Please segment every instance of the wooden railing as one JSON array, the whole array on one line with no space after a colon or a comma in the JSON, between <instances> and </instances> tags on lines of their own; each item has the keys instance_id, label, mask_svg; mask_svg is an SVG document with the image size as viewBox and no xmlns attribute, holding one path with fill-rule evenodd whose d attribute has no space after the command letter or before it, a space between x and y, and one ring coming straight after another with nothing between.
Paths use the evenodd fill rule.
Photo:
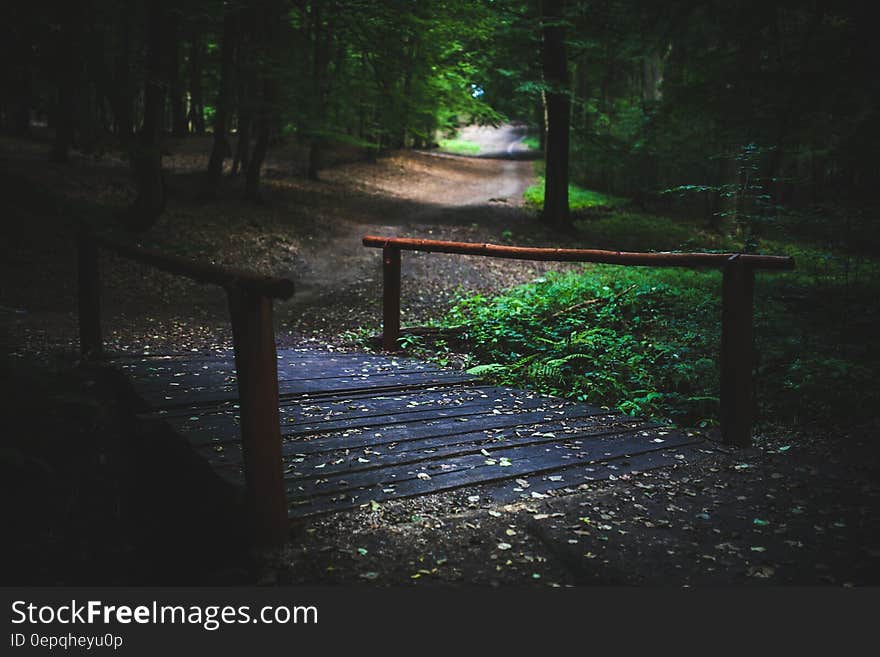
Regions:
<instances>
[{"instance_id":1,"label":"wooden railing","mask_svg":"<svg viewBox=\"0 0 880 657\"><path fill-rule=\"evenodd\" d=\"M441 253L488 256L501 258L568 262L587 262L639 266L701 268L715 268L723 270L722 301L721 375L720 387L722 440L727 443L742 446L750 446L755 402L753 378L754 361L753 338L753 315L754 273L756 269L787 270L794 268L794 259L789 257L731 253L647 253L578 249L534 248L418 239L365 236L362 241L364 246L383 249L383 348L388 351L397 351L400 332L400 294L401 250L408 250Z\"/></svg>"},{"instance_id":2,"label":"wooden railing","mask_svg":"<svg viewBox=\"0 0 880 657\"><path fill-rule=\"evenodd\" d=\"M280 546L286 539L288 524L287 506L283 483L276 345L272 317L273 300L290 298L293 294L295 285L288 279L268 277L217 265L196 263L180 257L117 242L81 229L78 235L78 293L81 353L86 357L101 357L103 350L100 313L99 247L143 264L202 283L221 286L226 291L230 310L240 407L243 460L249 528L254 544L264 546Z\"/></svg>"}]
</instances>

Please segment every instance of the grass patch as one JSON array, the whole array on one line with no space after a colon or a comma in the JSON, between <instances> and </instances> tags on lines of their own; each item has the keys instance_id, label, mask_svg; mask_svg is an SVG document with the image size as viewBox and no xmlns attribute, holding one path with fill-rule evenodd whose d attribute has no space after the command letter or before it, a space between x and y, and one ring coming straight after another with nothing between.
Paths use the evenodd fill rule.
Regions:
<instances>
[{"instance_id":1,"label":"grass patch","mask_svg":"<svg viewBox=\"0 0 880 657\"><path fill-rule=\"evenodd\" d=\"M444 151L457 154L472 155L477 155L480 151L480 147L477 143L457 138L450 139L443 139L439 140L439 148Z\"/></svg>"},{"instance_id":2,"label":"grass patch","mask_svg":"<svg viewBox=\"0 0 880 657\"><path fill-rule=\"evenodd\" d=\"M540 151L541 147L539 138L534 136L528 136L523 139L522 143L530 150L536 151Z\"/></svg>"},{"instance_id":3,"label":"grass patch","mask_svg":"<svg viewBox=\"0 0 880 657\"><path fill-rule=\"evenodd\" d=\"M605 208L613 208L621 206L627 203L626 199L586 189L574 184L570 184L568 190L570 210ZM545 179L543 175L539 175L536 183L524 191L524 198L528 204L538 208L543 208Z\"/></svg>"}]
</instances>

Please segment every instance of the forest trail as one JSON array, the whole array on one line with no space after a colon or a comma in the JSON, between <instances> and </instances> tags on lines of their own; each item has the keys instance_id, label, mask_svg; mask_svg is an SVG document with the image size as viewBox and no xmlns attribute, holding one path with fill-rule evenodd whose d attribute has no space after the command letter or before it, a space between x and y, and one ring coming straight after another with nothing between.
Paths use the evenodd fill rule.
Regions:
<instances>
[{"instance_id":1,"label":"forest trail","mask_svg":"<svg viewBox=\"0 0 880 657\"><path fill-rule=\"evenodd\" d=\"M465 156L433 151L406 152L393 155L389 166L378 175L373 170L357 184L374 202L365 204L359 199L358 208L325 239L313 239L299 250L297 268L291 274L297 284L297 294L282 308L282 314L318 313L332 305L362 306L365 290L380 281L379 254L360 245L364 234L439 238L498 239L503 230L530 222L530 215L523 207L523 192L534 180L533 164L525 159L530 152L523 143L526 133L524 126L505 124L498 127L470 126L463 129L459 137L480 145L480 156ZM485 263L458 259L453 269L442 269L451 263L435 257L430 265L423 261L423 254L408 254L403 280L417 279L420 286L435 287L434 301L455 287L480 288L486 285ZM364 174L364 164L344 166L322 172L322 181L341 185ZM377 290L367 294L378 304Z\"/></svg>"},{"instance_id":2,"label":"forest trail","mask_svg":"<svg viewBox=\"0 0 880 657\"><path fill-rule=\"evenodd\" d=\"M379 325L382 288L381 254L360 244L365 234L482 242L553 241L524 204L523 192L534 180L534 164L523 157L525 130L518 125L464 128L462 138L478 143L484 156L468 157L432 152L394 151L369 163L344 150L329 152L318 182L305 178L303 149L295 143L279 143L270 150L264 169L265 202L257 205L240 200L242 178L229 179L216 202L198 198L199 183L207 164L211 140L195 137L168 141L164 162L172 201L162 219L145 239L150 245L192 258L292 278L297 286L294 298L276 304L277 334L282 347L305 343L347 344L346 331ZM45 143L7 139L0 142L0 167L13 193L5 200L12 230L6 246L6 274L32 282L29 287L10 287L4 317L14 323L13 334L33 353L76 342L74 253L68 226L50 230L25 212L33 198L47 199L38 212L44 218L69 204L111 226L135 197L128 164L117 152L95 158L75 153L72 165L45 166ZM109 342L124 350L208 348L229 341L227 308L223 292L192 285L111 258L106 264L110 283L103 290ZM404 324L421 324L442 314L461 291L491 294L546 273L549 263L407 253L403 263L402 311ZM144 321L156 329L144 333ZM57 216L65 223L66 211Z\"/></svg>"}]
</instances>

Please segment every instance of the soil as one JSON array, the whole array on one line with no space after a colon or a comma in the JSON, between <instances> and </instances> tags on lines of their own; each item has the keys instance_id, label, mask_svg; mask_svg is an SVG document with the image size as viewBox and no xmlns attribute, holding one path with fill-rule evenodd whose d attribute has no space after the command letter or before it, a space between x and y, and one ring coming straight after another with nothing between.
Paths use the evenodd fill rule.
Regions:
<instances>
[{"instance_id":1,"label":"soil","mask_svg":"<svg viewBox=\"0 0 880 657\"><path fill-rule=\"evenodd\" d=\"M399 501L297 523L285 551L259 555L244 553L210 500L230 494L204 474L193 481L181 467L163 476L175 444L159 427L146 426L131 415L120 383L76 360L74 220L81 216L110 231L133 196L126 161L110 152L99 158L76 153L70 166L47 164L45 143L0 140L4 235L0 251L0 325L5 348L3 389L9 423L2 461L8 500L20 500L9 516L17 536L9 583L326 583L350 585L524 585L537 587L600 584L820 584L856 586L880 584L880 536L878 532L877 427L790 427L763 421L752 449L727 449L710 440L698 456L675 467L593 483L558 496L527 496L516 504L498 504L476 489ZM194 138L168 145L169 207L157 227L137 241L186 256L293 278L298 290L291 300L275 305L278 343L342 350L355 349L354 332L378 331L381 293L380 252L360 245L365 234L487 242L564 246L522 202L522 192L533 180L533 165L522 157L522 128L505 126L498 130L474 128L466 137L498 157L462 157L432 152L395 152L370 163L354 160L358 153L329 153L320 181L307 181L297 147L277 145L264 173L264 202L257 206L240 201L240 180L229 180L219 199L199 199L200 173L207 165L208 142ZM105 339L110 350L133 353L197 351L231 343L224 293L192 284L107 255L102 259ZM559 264L406 253L403 264L403 322L419 325L439 316L459 293L496 291L531 279ZM150 492L150 482L166 475L162 494ZM204 501L181 505L194 492Z\"/></svg>"}]
</instances>

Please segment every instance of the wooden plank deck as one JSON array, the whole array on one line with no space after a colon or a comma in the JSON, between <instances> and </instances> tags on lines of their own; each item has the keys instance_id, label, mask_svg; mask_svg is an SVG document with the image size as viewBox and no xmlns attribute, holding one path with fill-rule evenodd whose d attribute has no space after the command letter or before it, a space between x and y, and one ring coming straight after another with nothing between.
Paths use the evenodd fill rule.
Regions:
<instances>
[{"instance_id":1,"label":"wooden plank deck","mask_svg":"<svg viewBox=\"0 0 880 657\"><path fill-rule=\"evenodd\" d=\"M284 475L290 518L327 513L391 499L416 496L466 487L479 487L495 501L509 501L558 489L572 489L588 481L669 465L701 442L697 437L605 409L515 389L488 385L473 376L402 357L295 349L278 350L279 391ZM210 355L150 356L114 359L113 365L125 372L141 399L150 407L147 417L164 419L226 479L243 485L234 359L231 350Z\"/></svg>"}]
</instances>

